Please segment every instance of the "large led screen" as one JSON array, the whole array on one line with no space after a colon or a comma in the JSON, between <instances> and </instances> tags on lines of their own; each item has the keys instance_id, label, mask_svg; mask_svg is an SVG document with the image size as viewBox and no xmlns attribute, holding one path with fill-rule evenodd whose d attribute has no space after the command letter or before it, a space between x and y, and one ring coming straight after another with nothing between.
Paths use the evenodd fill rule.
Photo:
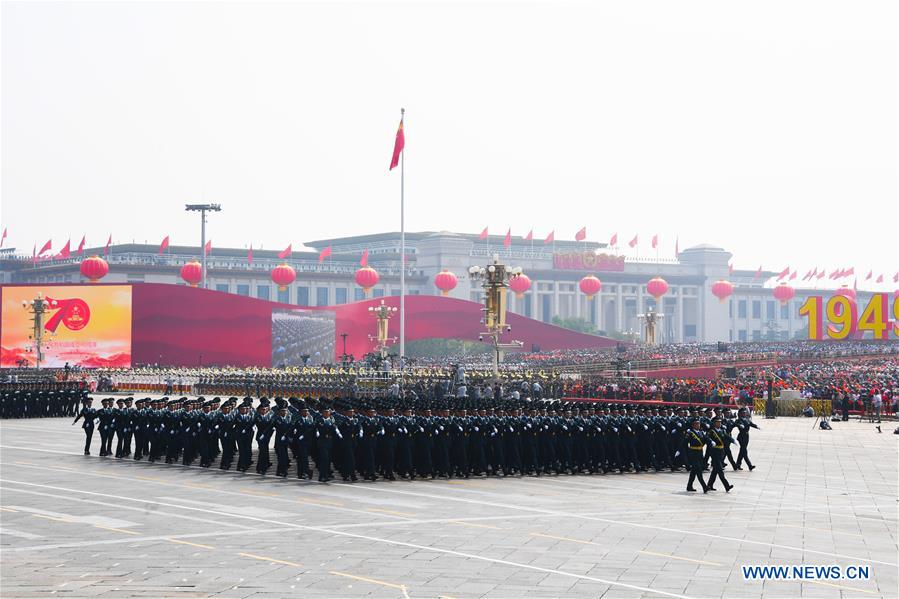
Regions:
<instances>
[{"instance_id":1,"label":"large led screen","mask_svg":"<svg viewBox=\"0 0 899 599\"><path fill-rule=\"evenodd\" d=\"M272 313L272 366L277 367L316 365L332 362L334 357L336 322L334 312L322 310L286 310L274 309Z\"/></svg>"},{"instance_id":2,"label":"large led screen","mask_svg":"<svg viewBox=\"0 0 899 599\"><path fill-rule=\"evenodd\" d=\"M41 324L43 353L41 367L63 367L66 363L87 368L110 367L131 367L131 348L132 294L130 286L98 286L5 286L0 289L0 367L35 366L36 357L34 301L39 297L44 300Z\"/></svg>"}]
</instances>

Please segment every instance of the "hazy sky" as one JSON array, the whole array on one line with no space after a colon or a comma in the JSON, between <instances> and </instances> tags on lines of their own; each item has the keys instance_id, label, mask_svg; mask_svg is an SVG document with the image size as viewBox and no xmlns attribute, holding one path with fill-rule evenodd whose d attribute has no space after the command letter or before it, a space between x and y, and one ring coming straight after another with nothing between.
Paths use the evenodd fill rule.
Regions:
<instances>
[{"instance_id":1,"label":"hazy sky","mask_svg":"<svg viewBox=\"0 0 899 599\"><path fill-rule=\"evenodd\" d=\"M115 241L199 243L198 217L183 212L185 202L218 202L225 208L209 222L214 245L281 247L317 238L399 230L399 173L387 171L401 105L406 107L407 230L506 231L571 238L585 224L591 241L640 235L643 255L656 231L668 257L679 235L681 248L705 241L731 250L736 268L781 268L845 267L889 273L899 270L897 1L620 2L379 3L3 2L2 18L2 225L9 228L8 243L27 251L52 236L56 250L70 237L102 245L111 232Z\"/></svg>"}]
</instances>

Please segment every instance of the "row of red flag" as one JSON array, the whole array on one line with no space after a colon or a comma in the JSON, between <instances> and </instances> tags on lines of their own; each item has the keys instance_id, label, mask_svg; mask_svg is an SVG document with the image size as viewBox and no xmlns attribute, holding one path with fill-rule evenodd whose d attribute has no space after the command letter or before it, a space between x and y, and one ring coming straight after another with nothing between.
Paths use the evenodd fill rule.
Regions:
<instances>
[{"instance_id":1,"label":"row of red flag","mask_svg":"<svg viewBox=\"0 0 899 599\"><path fill-rule=\"evenodd\" d=\"M575 241L586 241L586 227L582 227L575 235ZM507 232L503 241L504 247L511 247L511 227ZM542 242L549 245L555 241L553 229ZM618 237L617 232L612 235L608 244L611 247L617 247ZM635 235L628 243L629 247L633 248L638 246L639 242L639 236ZM659 244L659 237L656 233L651 240L651 245L653 249L657 249ZM489 237L489 228L485 227L479 236L479 240L483 240ZM533 230L530 230L527 235L523 237L523 241L533 241ZM676 239L675 254L679 253L679 239Z\"/></svg>"}]
</instances>

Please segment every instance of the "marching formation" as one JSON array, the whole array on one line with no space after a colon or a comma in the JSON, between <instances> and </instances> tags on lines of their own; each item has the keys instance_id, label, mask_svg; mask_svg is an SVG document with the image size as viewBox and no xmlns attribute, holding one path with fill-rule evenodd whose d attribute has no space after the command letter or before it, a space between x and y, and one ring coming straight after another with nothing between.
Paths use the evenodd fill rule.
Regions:
<instances>
[{"instance_id":1,"label":"marching formation","mask_svg":"<svg viewBox=\"0 0 899 599\"><path fill-rule=\"evenodd\" d=\"M363 403L347 399L325 400L289 398L228 400L181 397L177 399L104 399L98 410L88 398L72 424L81 421L86 437L84 455L89 455L95 427L100 435L100 455L179 464L247 471L253 466L258 474L267 475L274 465L276 476L287 477L294 471L297 478L328 482L338 474L344 481L487 476L529 476L621 473L687 469L690 473L687 491L693 491L694 478L698 478L704 492L715 490L714 483L719 478L727 492L732 488L724 476L725 458L734 469L753 468L748 456L749 430L757 427L743 408L735 419L730 410L660 407L579 402L503 400L474 403L410 401L381 397ZM707 484L701 474L711 466L712 474ZM735 461L730 444L740 445ZM730 435L737 428L736 440Z\"/></svg>"}]
</instances>

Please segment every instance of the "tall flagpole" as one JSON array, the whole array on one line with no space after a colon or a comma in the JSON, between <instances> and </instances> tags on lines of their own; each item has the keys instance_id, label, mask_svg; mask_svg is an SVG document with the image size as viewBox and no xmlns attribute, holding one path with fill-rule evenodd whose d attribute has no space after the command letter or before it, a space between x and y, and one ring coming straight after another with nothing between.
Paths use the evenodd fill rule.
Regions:
<instances>
[{"instance_id":1,"label":"tall flagpole","mask_svg":"<svg viewBox=\"0 0 899 599\"><path fill-rule=\"evenodd\" d=\"M406 255L405 240L404 209L404 161L405 151L403 150L400 157L401 175L401 212L400 216L401 220L401 263L400 284L401 288L400 303L400 362L401 378L404 373L405 345L405 297L406 293L405 280ZM405 109L401 107L401 123L404 123L404 117Z\"/></svg>"}]
</instances>

